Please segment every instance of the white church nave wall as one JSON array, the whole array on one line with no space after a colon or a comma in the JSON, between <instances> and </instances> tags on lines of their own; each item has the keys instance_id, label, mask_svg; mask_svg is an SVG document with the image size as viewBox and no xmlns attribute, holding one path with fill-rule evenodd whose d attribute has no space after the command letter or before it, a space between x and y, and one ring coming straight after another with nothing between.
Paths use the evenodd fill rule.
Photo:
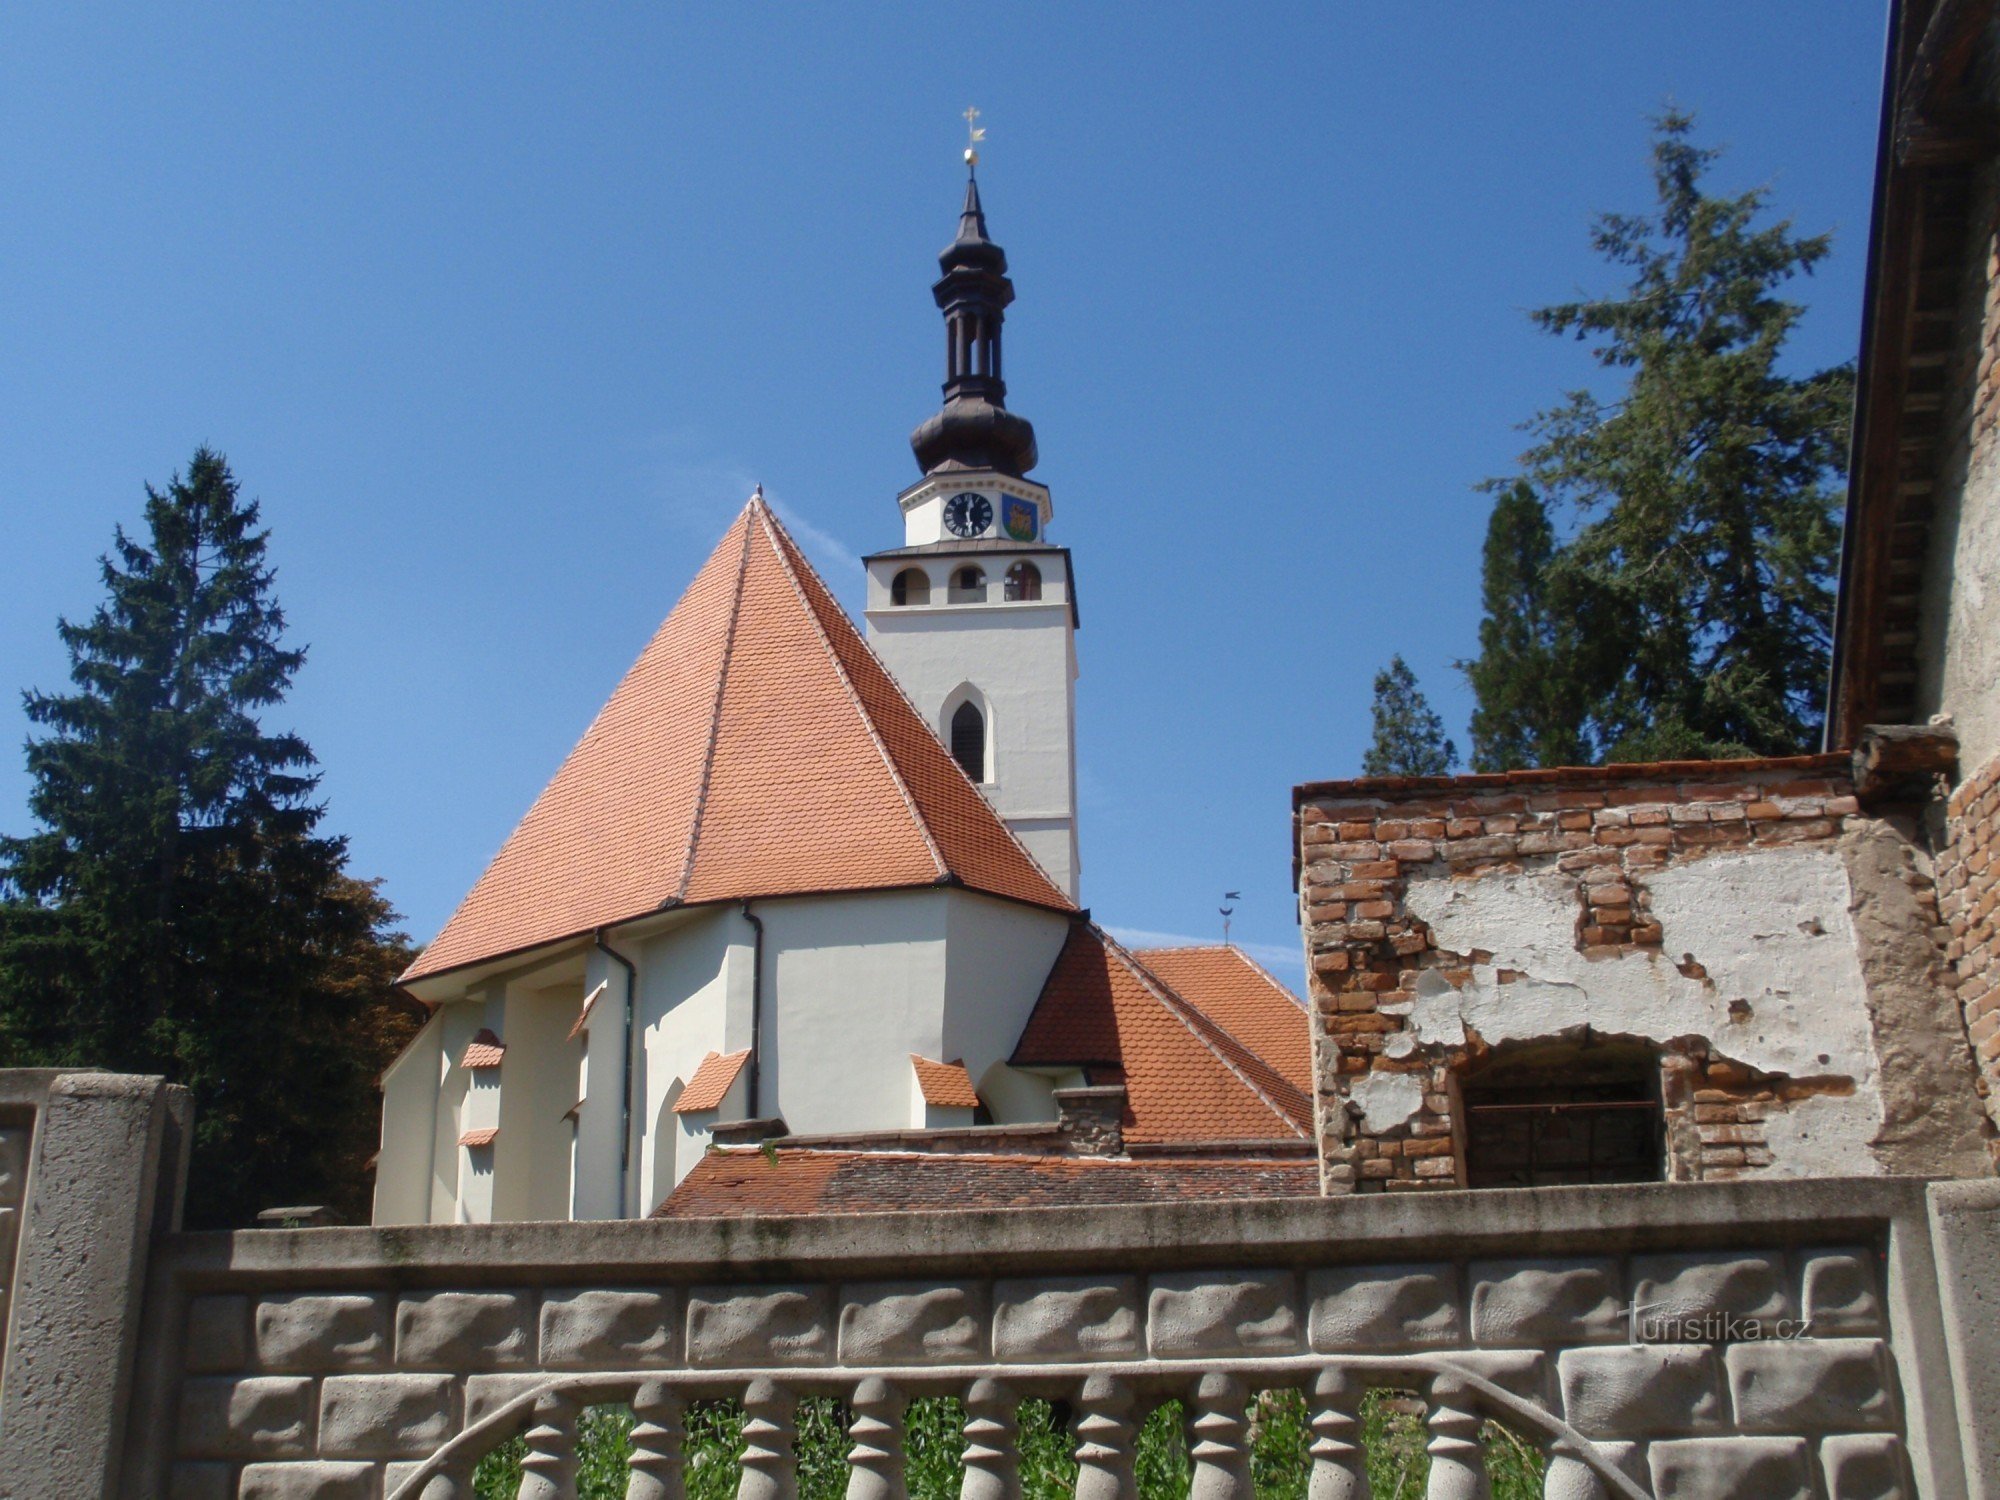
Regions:
<instances>
[{"instance_id":1,"label":"white church nave wall","mask_svg":"<svg viewBox=\"0 0 2000 1500\"><path fill-rule=\"evenodd\" d=\"M941 1045L947 968L947 911L954 892L922 890L789 899L756 905L766 924L763 1062L758 1113L782 1116L793 1133L812 1134L911 1128L908 1055L936 1056Z\"/></svg>"},{"instance_id":2,"label":"white church nave wall","mask_svg":"<svg viewBox=\"0 0 2000 1500\"><path fill-rule=\"evenodd\" d=\"M425 1223L431 1218L433 1156L443 1068L441 1038L444 1025L442 1012L435 1012L382 1076L383 1114L372 1218L376 1224Z\"/></svg>"},{"instance_id":3,"label":"white church nave wall","mask_svg":"<svg viewBox=\"0 0 2000 1500\"><path fill-rule=\"evenodd\" d=\"M638 945L640 1040L631 1124L634 1135L625 1214L638 1215L649 1211L694 1164L708 1144L708 1126L717 1119L741 1118L745 1102L697 1117L676 1115L671 1107L709 1052L730 1053L751 1046L751 970L754 930L736 906L716 906L682 913L671 927ZM617 1170L615 1156L599 1169Z\"/></svg>"},{"instance_id":4,"label":"white church nave wall","mask_svg":"<svg viewBox=\"0 0 2000 1500\"><path fill-rule=\"evenodd\" d=\"M962 1060L995 1121L1012 1124L1056 1119L1052 1083L1049 1079L1006 1066L1068 934L1072 920L1056 913L966 892L947 894L948 940L944 1020L937 1058L942 1061Z\"/></svg>"},{"instance_id":5,"label":"white church nave wall","mask_svg":"<svg viewBox=\"0 0 2000 1500\"><path fill-rule=\"evenodd\" d=\"M568 1036L582 1000L580 986L574 982L553 986L510 985L504 997L504 1028L495 1028L508 1047L500 1073L499 1136L493 1149L495 1171L493 1221L565 1219L569 1216L569 1185L572 1126L566 1114L577 1099L581 1042Z\"/></svg>"}]
</instances>

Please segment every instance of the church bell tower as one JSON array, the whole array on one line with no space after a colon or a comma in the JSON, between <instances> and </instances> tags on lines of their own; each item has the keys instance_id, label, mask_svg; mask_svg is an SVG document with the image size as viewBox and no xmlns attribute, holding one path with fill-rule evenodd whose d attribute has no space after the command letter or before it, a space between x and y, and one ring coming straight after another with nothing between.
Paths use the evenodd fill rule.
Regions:
<instances>
[{"instance_id":1,"label":"church bell tower","mask_svg":"<svg viewBox=\"0 0 2000 1500\"><path fill-rule=\"evenodd\" d=\"M1026 477L1039 459L1032 425L1005 407L1001 323L1014 294L1003 249L989 239L976 177L976 153L967 151L969 174L957 236L939 256L942 274L932 289L948 333L942 408L918 427L910 440L923 477L899 495L905 545L869 556L866 620L870 643L982 793L1059 887L1078 899L1074 731L1077 614L1070 553L1046 538L1054 512L1048 488Z\"/></svg>"}]
</instances>

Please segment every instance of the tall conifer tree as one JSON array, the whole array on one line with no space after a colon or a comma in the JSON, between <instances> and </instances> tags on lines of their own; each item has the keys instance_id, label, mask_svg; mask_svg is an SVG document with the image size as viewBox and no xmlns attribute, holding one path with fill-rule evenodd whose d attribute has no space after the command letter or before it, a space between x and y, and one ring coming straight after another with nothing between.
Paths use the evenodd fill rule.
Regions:
<instances>
[{"instance_id":1,"label":"tall conifer tree","mask_svg":"<svg viewBox=\"0 0 2000 1500\"><path fill-rule=\"evenodd\" d=\"M1449 774L1460 764L1457 748L1445 735L1441 718L1431 709L1412 672L1399 654L1374 679L1372 708L1373 740L1362 761L1365 776L1428 776Z\"/></svg>"},{"instance_id":2,"label":"tall conifer tree","mask_svg":"<svg viewBox=\"0 0 2000 1500\"><path fill-rule=\"evenodd\" d=\"M1550 306L1533 315L1543 330L1589 343L1599 365L1626 382L1615 395L1580 390L1530 423L1538 441L1524 457L1524 476L1538 494L1569 504L1579 526L1548 567L1569 572L1583 618L1557 664L1582 694L1581 747L1589 756L1620 759L1794 752L1816 741L1827 664L1837 525L1854 379L1848 364L1801 376L1782 371L1779 360L1804 308L1779 296L1780 286L1825 259L1829 238L1794 236L1789 223L1763 224L1765 192L1712 196L1703 181L1717 153L1692 144L1690 117L1672 112L1658 123L1653 148L1656 213L1600 216L1592 237L1598 251L1632 278L1623 294ZM1508 704L1481 698L1481 709L1506 719Z\"/></svg>"},{"instance_id":3,"label":"tall conifer tree","mask_svg":"<svg viewBox=\"0 0 2000 1500\"><path fill-rule=\"evenodd\" d=\"M1470 724L1472 770L1482 772L1577 763L1585 756L1582 740L1583 701L1578 688L1576 655L1583 649L1574 612L1580 606L1580 580L1556 566L1559 555L1554 530L1542 501L1526 482L1517 482L1500 492L1491 515L1482 556L1482 598L1484 617L1479 628L1480 656L1460 665L1476 698Z\"/></svg>"},{"instance_id":4,"label":"tall conifer tree","mask_svg":"<svg viewBox=\"0 0 2000 1500\"><path fill-rule=\"evenodd\" d=\"M280 704L305 654L286 647L257 505L243 500L222 456L203 448L163 492L148 487L143 544L119 530L101 571L107 598L86 623L60 622L74 689L63 694L28 693L30 809L41 831L0 841L0 1054L8 1060L163 1073L193 1089L197 1124L189 1213L198 1222L241 1223L258 1208L340 1188L335 1163L351 1147L344 1121L370 1106L374 1057L363 1034L370 1002L354 973L380 974L379 951L395 949L394 915L371 887L344 876L345 841L321 834L315 757L298 735L264 729L259 714Z\"/></svg>"}]
</instances>

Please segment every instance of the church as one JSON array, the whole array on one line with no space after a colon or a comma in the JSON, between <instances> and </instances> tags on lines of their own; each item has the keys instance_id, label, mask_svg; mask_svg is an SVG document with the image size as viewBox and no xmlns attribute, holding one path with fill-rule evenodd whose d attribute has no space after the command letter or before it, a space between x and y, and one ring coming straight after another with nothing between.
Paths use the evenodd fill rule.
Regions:
<instances>
[{"instance_id":1,"label":"church","mask_svg":"<svg viewBox=\"0 0 2000 1500\"><path fill-rule=\"evenodd\" d=\"M921 477L897 496L903 540L866 558L865 632L848 617L760 494L753 495L596 717L450 919L400 981L431 1014L386 1075L375 1223L454 1223L1311 1193L1317 1190L1309 1024L1299 1000L1233 946L1127 951L1081 909L1075 747L1078 605L1071 552L1057 542L1031 423L1006 407L1001 324L1015 292L972 177L933 292L947 329L943 404L910 438Z\"/></svg>"}]
</instances>

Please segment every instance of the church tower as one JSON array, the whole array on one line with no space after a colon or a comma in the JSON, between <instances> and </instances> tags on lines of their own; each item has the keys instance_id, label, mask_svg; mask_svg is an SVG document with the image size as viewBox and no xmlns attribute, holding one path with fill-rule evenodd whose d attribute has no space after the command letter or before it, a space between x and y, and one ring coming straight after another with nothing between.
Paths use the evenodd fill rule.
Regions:
<instances>
[{"instance_id":1,"label":"church tower","mask_svg":"<svg viewBox=\"0 0 2000 1500\"><path fill-rule=\"evenodd\" d=\"M1076 900L1080 873L1076 827L1074 708L1076 604L1069 551L1046 540L1053 509L1048 488L1026 477L1039 458L1031 423L1005 408L1001 323L1014 294L1003 249L990 240L975 175L969 177L956 239L939 256L942 274L932 290L948 332L942 408L918 427L910 440L923 478L899 495L905 545L868 557L867 630L872 646L1008 826L1064 892Z\"/></svg>"}]
</instances>

